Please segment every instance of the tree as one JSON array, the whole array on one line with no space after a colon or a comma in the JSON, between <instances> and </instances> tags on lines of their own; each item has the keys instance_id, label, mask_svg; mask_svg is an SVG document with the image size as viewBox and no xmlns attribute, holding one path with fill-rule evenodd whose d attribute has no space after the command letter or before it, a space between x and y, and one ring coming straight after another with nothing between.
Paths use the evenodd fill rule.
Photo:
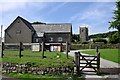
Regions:
<instances>
[{"instance_id":1,"label":"tree","mask_svg":"<svg viewBox=\"0 0 120 80\"><path fill-rule=\"evenodd\" d=\"M114 17L113 18L114 20L110 22L110 26L109 29L112 28L114 28L118 30L118 39L120 43L120 36L119 38L120 34L120 0L118 0L115 5L116 5L116 8L118 9L114 10L113 14L114 12Z\"/></svg>"},{"instance_id":2,"label":"tree","mask_svg":"<svg viewBox=\"0 0 120 80\"><path fill-rule=\"evenodd\" d=\"M40 22L36 21L38 22L34 22L31 24L45 24L47 23Z\"/></svg>"},{"instance_id":3,"label":"tree","mask_svg":"<svg viewBox=\"0 0 120 80\"><path fill-rule=\"evenodd\" d=\"M113 44L119 43L118 33L116 31L116 33L110 36L109 38L109 42Z\"/></svg>"}]
</instances>

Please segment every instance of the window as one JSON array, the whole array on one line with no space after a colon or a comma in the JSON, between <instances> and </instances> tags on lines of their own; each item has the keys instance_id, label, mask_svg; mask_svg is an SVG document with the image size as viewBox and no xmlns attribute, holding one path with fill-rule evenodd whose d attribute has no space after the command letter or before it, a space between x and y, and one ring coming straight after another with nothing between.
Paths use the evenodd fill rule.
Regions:
<instances>
[{"instance_id":1,"label":"window","mask_svg":"<svg viewBox=\"0 0 120 80\"><path fill-rule=\"evenodd\" d=\"M58 41L62 42L62 37L58 37Z\"/></svg>"},{"instance_id":2,"label":"window","mask_svg":"<svg viewBox=\"0 0 120 80\"><path fill-rule=\"evenodd\" d=\"M51 36L49 40L51 43L53 40L53 38Z\"/></svg>"},{"instance_id":3,"label":"window","mask_svg":"<svg viewBox=\"0 0 120 80\"><path fill-rule=\"evenodd\" d=\"M84 32L84 29L82 29L82 32Z\"/></svg>"},{"instance_id":4,"label":"window","mask_svg":"<svg viewBox=\"0 0 120 80\"><path fill-rule=\"evenodd\" d=\"M16 34L20 34L21 32L22 31L18 29L17 31L16 29Z\"/></svg>"},{"instance_id":5,"label":"window","mask_svg":"<svg viewBox=\"0 0 120 80\"><path fill-rule=\"evenodd\" d=\"M36 42L39 42L39 40L40 39L36 38Z\"/></svg>"}]
</instances>

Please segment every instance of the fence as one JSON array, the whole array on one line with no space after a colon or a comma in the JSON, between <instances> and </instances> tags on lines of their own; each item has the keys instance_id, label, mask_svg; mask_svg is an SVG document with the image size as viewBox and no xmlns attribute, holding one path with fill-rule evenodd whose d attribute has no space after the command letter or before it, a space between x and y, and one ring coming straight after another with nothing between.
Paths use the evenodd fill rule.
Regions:
<instances>
[{"instance_id":1,"label":"fence","mask_svg":"<svg viewBox=\"0 0 120 80\"><path fill-rule=\"evenodd\" d=\"M1 54L2 59L4 55L4 50L19 50L19 57L21 58L23 55L21 53L23 50L27 48L27 49L31 49L31 45L33 47L32 45L36 45L36 44L40 46L36 48L39 49L36 51L40 51L41 49L42 54L42 58L46 57L44 55L45 48L45 44L46 46L47 44L43 42L41 43L21 43L23 42L17 43L12 44L14 43L7 43L7 44L3 42L2 43L2 47L1 51L2 49ZM62 44L66 46L66 51L65 49L66 53L66 59L68 59L68 42L65 42L67 43ZM41 47L41 48L40 49L40 47Z\"/></svg>"}]
</instances>

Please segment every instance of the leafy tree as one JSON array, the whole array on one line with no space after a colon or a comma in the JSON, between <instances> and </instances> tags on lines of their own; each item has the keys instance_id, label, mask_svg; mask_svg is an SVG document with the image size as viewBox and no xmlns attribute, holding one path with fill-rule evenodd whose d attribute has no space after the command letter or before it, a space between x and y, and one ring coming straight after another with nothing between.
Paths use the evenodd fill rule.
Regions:
<instances>
[{"instance_id":1,"label":"leafy tree","mask_svg":"<svg viewBox=\"0 0 120 80\"><path fill-rule=\"evenodd\" d=\"M114 14L113 20L114 18L114 20L110 22L110 25L109 30L110 28L114 28L117 29L120 33L120 1L119 1L117 2L116 3L116 7L117 9L113 12Z\"/></svg>"},{"instance_id":2,"label":"leafy tree","mask_svg":"<svg viewBox=\"0 0 120 80\"><path fill-rule=\"evenodd\" d=\"M113 44L119 43L118 32L116 32L116 33L110 36L109 38L109 42Z\"/></svg>"},{"instance_id":3,"label":"leafy tree","mask_svg":"<svg viewBox=\"0 0 120 80\"><path fill-rule=\"evenodd\" d=\"M79 35L80 34L73 34L72 37L72 42L78 42L80 38Z\"/></svg>"},{"instance_id":4,"label":"leafy tree","mask_svg":"<svg viewBox=\"0 0 120 80\"><path fill-rule=\"evenodd\" d=\"M47 23L40 22L36 21L38 22L34 22L31 24L45 24Z\"/></svg>"},{"instance_id":5,"label":"leafy tree","mask_svg":"<svg viewBox=\"0 0 120 80\"><path fill-rule=\"evenodd\" d=\"M114 12L114 17L113 18L114 20L110 22L110 26L109 29L112 28L114 28L118 30L118 36L115 36L118 38L118 42L120 42L120 0L118 0L116 3L116 8L118 9L114 10L113 14ZM112 37L116 35L115 33Z\"/></svg>"}]
</instances>

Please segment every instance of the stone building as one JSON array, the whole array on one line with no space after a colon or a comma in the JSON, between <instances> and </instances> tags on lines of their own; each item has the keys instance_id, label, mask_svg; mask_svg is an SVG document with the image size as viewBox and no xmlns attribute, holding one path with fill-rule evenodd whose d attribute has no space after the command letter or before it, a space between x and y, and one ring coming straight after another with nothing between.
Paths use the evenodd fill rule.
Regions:
<instances>
[{"instance_id":1,"label":"stone building","mask_svg":"<svg viewBox=\"0 0 120 80\"><path fill-rule=\"evenodd\" d=\"M21 42L26 43L40 43L44 42L46 46L46 48L51 49L51 48L54 49L54 47L57 48L61 49L59 50L63 50L65 49L61 47L64 47L63 44L64 43L68 42L69 46L71 43L72 28L72 24L71 23L67 23L53 24L46 24L48 23L41 24L43 23L39 24L33 24L22 18L23 17L18 16L8 27L5 31L5 43L17 43Z\"/></svg>"},{"instance_id":2,"label":"stone building","mask_svg":"<svg viewBox=\"0 0 120 80\"><path fill-rule=\"evenodd\" d=\"M81 42L88 41L89 37L88 39L88 28L86 27L80 27L80 40Z\"/></svg>"}]
</instances>

